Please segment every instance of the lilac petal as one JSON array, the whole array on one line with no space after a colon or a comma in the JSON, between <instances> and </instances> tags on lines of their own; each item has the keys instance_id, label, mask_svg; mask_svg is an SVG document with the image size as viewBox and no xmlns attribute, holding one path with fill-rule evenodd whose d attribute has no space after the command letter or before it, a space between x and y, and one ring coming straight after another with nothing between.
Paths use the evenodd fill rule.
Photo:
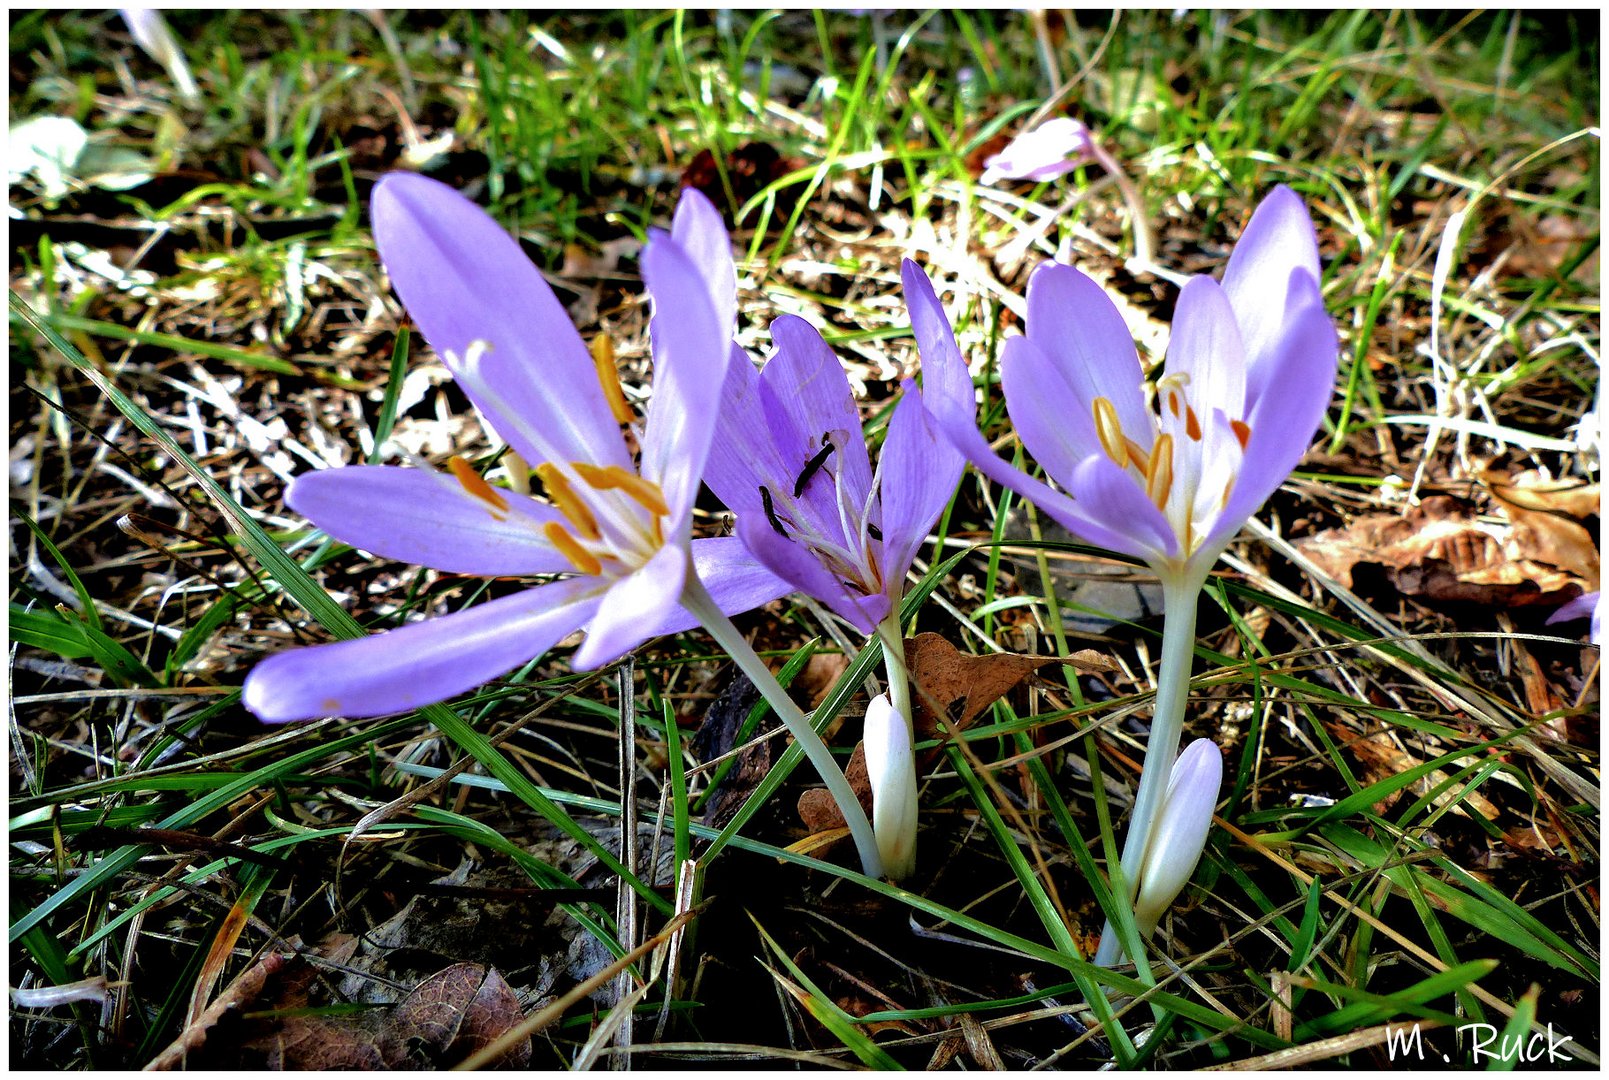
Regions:
<instances>
[{"instance_id":1,"label":"lilac petal","mask_svg":"<svg viewBox=\"0 0 1609 1080\"><path fill-rule=\"evenodd\" d=\"M1300 271L1294 271L1290 289L1293 311L1282 328L1281 348L1268 367L1278 375L1278 383L1257 399L1250 399L1246 420L1250 430L1239 477L1204 547L1228 540L1283 482L1305 454L1333 396L1338 357L1338 341L1334 325L1324 308L1316 280Z\"/></svg>"},{"instance_id":2,"label":"lilac petal","mask_svg":"<svg viewBox=\"0 0 1609 1080\"><path fill-rule=\"evenodd\" d=\"M760 372L736 344L723 389L718 428L705 465L703 479L712 492L734 513L763 512L759 489L762 485L790 491L798 466L786 464L779 449L779 439L760 398ZM800 442L794 437L789 446Z\"/></svg>"},{"instance_id":3,"label":"lilac petal","mask_svg":"<svg viewBox=\"0 0 1609 1080\"><path fill-rule=\"evenodd\" d=\"M541 533L543 523L563 520L557 511L518 493L498 490L507 507L501 510L472 495L449 475L428 470L385 466L351 466L301 474L285 494L285 503L335 539L383 557L454 573L488 576L511 576L568 572L572 567Z\"/></svg>"},{"instance_id":4,"label":"lilac petal","mask_svg":"<svg viewBox=\"0 0 1609 1080\"><path fill-rule=\"evenodd\" d=\"M654 360L654 393L642 440L642 476L658 484L670 509L670 535L680 535L695 498L716 426L722 390L732 356L730 327L723 329L717 319L708 288L691 258L670 235L656 230L642 252L642 274L654 301L650 330Z\"/></svg>"},{"instance_id":5,"label":"lilac petal","mask_svg":"<svg viewBox=\"0 0 1609 1080\"><path fill-rule=\"evenodd\" d=\"M976 426L976 405L973 384L944 311L925 273L909 258L902 263L904 291L922 363L924 405L946 437L986 477L1028 499L1069 528L1078 531L1072 522L1085 518L1069 498L997 457Z\"/></svg>"},{"instance_id":6,"label":"lilac petal","mask_svg":"<svg viewBox=\"0 0 1609 1080\"><path fill-rule=\"evenodd\" d=\"M1155 563L1160 558L1171 558L1178 553L1178 540L1164 514L1146 495L1132 475L1103 454L1087 458L1076 468L1068 483L1068 489L1079 512L1080 522L1063 522L1068 528L1093 544Z\"/></svg>"},{"instance_id":7,"label":"lilac petal","mask_svg":"<svg viewBox=\"0 0 1609 1080\"><path fill-rule=\"evenodd\" d=\"M590 578L576 578L537 587L445 616L428 619L368 637L277 653L258 664L246 678L242 699L247 708L264 721L273 723L332 716L359 718L402 712L439 702L476 687L545 652L585 622L598 602L598 582Z\"/></svg>"},{"instance_id":8,"label":"lilac petal","mask_svg":"<svg viewBox=\"0 0 1609 1080\"><path fill-rule=\"evenodd\" d=\"M731 617L752 610L794 592L794 586L770 571L747 548L738 536L693 539L691 549L695 572L720 610ZM679 605L652 631L654 635L679 633L699 626L699 619Z\"/></svg>"},{"instance_id":9,"label":"lilac petal","mask_svg":"<svg viewBox=\"0 0 1609 1080\"><path fill-rule=\"evenodd\" d=\"M1551 625L1567 622L1582 618L1590 618L1589 637L1590 642L1601 647L1603 640L1602 629L1605 605L1603 591L1589 591L1563 604L1546 620L1546 624Z\"/></svg>"},{"instance_id":10,"label":"lilac petal","mask_svg":"<svg viewBox=\"0 0 1609 1080\"><path fill-rule=\"evenodd\" d=\"M1022 444L1050 477L1068 478L1079 461L1104 451L1094 427L1092 401L1080 397L1080 389L1066 377L1064 366L1053 362L1029 337L1017 336L1006 340L1000 365L1002 386L1006 397L1010 418Z\"/></svg>"},{"instance_id":11,"label":"lilac petal","mask_svg":"<svg viewBox=\"0 0 1609 1080\"><path fill-rule=\"evenodd\" d=\"M1143 374L1131 332L1105 291L1086 275L1072 267L1056 263L1045 263L1033 274L1028 287L1028 336L1059 368L1079 400L1092 403L1099 396L1111 401L1125 435L1148 452L1155 429L1143 392ZM1066 423L1094 425L1093 415L1069 416Z\"/></svg>"},{"instance_id":12,"label":"lilac petal","mask_svg":"<svg viewBox=\"0 0 1609 1080\"><path fill-rule=\"evenodd\" d=\"M1277 376L1283 329L1301 300L1293 292L1293 283L1303 277L1317 285L1321 275L1316 237L1305 203L1289 188L1280 184L1262 200L1235 245L1221 282L1235 313L1244 343L1247 366L1247 400L1260 396L1269 381Z\"/></svg>"},{"instance_id":13,"label":"lilac petal","mask_svg":"<svg viewBox=\"0 0 1609 1080\"><path fill-rule=\"evenodd\" d=\"M1245 411L1245 360L1242 342L1234 311L1223 289L1210 277L1196 276L1189 279L1181 291L1175 309L1165 367L1166 374L1184 374L1190 378L1186 396L1204 417L1214 409L1222 409L1229 417L1241 417Z\"/></svg>"},{"instance_id":14,"label":"lilac petal","mask_svg":"<svg viewBox=\"0 0 1609 1080\"><path fill-rule=\"evenodd\" d=\"M372 193L372 216L376 243L394 288L425 337L499 435L533 464L555 459L630 467L631 461L617 423L603 395L591 355L545 280L511 237L480 208L449 187L419 175L397 172L384 176ZM475 364L467 364L471 344L481 340L491 347Z\"/></svg>"},{"instance_id":15,"label":"lilac petal","mask_svg":"<svg viewBox=\"0 0 1609 1080\"><path fill-rule=\"evenodd\" d=\"M1070 117L1059 117L1045 122L1037 128L1014 137L1001 152L987 159L980 183L991 184L1001 179L1026 179L1039 182L1053 179L1073 170L1086 160L1090 152L1092 140L1089 130L1082 122Z\"/></svg>"},{"instance_id":16,"label":"lilac petal","mask_svg":"<svg viewBox=\"0 0 1609 1080\"><path fill-rule=\"evenodd\" d=\"M806 490L805 495L833 491L832 477L843 469L843 484L853 501L862 502L871 485L871 469L858 410L841 362L812 325L797 316L781 315L769 326L776 350L761 372L761 397L773 415L786 416L806 444L793 452L801 455L796 465L795 481L808 461L821 449L823 436L830 436L837 449ZM828 504L836 507L835 497Z\"/></svg>"},{"instance_id":17,"label":"lilac petal","mask_svg":"<svg viewBox=\"0 0 1609 1080\"><path fill-rule=\"evenodd\" d=\"M1551 614L1545 622L1551 625L1592 617L1602 595L1600 591L1593 591L1584 593L1564 603Z\"/></svg>"},{"instance_id":18,"label":"lilac petal","mask_svg":"<svg viewBox=\"0 0 1609 1080\"><path fill-rule=\"evenodd\" d=\"M575 670L589 670L613 662L645 641L661 632L660 627L670 624L672 615L678 608L688 566L687 548L667 544L639 569L615 582L601 599L596 613L587 627L587 636L571 660Z\"/></svg>"},{"instance_id":19,"label":"lilac petal","mask_svg":"<svg viewBox=\"0 0 1609 1080\"><path fill-rule=\"evenodd\" d=\"M953 495L965 463L961 454L943 437L930 413L924 407L914 384L907 379L903 396L891 416L881 453L881 526L884 546L883 571L892 598L902 595L904 579L916 552Z\"/></svg>"},{"instance_id":20,"label":"lilac petal","mask_svg":"<svg viewBox=\"0 0 1609 1080\"><path fill-rule=\"evenodd\" d=\"M705 195L690 186L683 191L674 214L671 235L691 260L710 293L710 302L718 324L729 338L735 334L737 313L737 280L730 239L720 213Z\"/></svg>"},{"instance_id":21,"label":"lilac petal","mask_svg":"<svg viewBox=\"0 0 1609 1080\"><path fill-rule=\"evenodd\" d=\"M890 600L884 595L868 596L855 589L848 588L825 567L817 556L804 546L775 532L763 516L749 515L737 520L737 534L751 553L772 571L799 591L822 602L865 634L871 635L890 609Z\"/></svg>"}]
</instances>

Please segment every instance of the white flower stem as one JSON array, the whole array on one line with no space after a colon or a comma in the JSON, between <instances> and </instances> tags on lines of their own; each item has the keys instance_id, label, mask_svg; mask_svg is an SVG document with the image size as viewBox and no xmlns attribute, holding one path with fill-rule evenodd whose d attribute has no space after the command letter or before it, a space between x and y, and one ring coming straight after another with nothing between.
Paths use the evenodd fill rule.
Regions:
<instances>
[{"instance_id":1,"label":"white flower stem","mask_svg":"<svg viewBox=\"0 0 1609 1080\"><path fill-rule=\"evenodd\" d=\"M1158 816L1179 751L1194 651L1197 601L1205 576L1186 573L1162 580L1165 613L1161 657L1154 710L1140 781L1121 858L1125 890L1122 901L1133 905L1153 827ZM1111 967L1124 953L1110 920L1104 929L1095 959L1097 965Z\"/></svg>"},{"instance_id":2,"label":"white flower stem","mask_svg":"<svg viewBox=\"0 0 1609 1080\"><path fill-rule=\"evenodd\" d=\"M821 737L729 618L722 612L689 565L681 603L692 613L751 681L788 729L825 784L846 820L860 857L864 874L873 878L883 877L881 861L872 827L844 774Z\"/></svg>"}]
</instances>

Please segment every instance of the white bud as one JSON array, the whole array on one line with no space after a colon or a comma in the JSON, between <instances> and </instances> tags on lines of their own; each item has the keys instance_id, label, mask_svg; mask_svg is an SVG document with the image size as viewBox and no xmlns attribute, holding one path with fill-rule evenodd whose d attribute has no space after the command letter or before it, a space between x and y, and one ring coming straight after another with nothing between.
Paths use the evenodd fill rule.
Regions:
<instances>
[{"instance_id":1,"label":"white bud","mask_svg":"<svg viewBox=\"0 0 1609 1080\"><path fill-rule=\"evenodd\" d=\"M1161 917L1191 877L1203 851L1222 779L1222 755L1213 741L1203 738L1193 742L1179 755L1169 779L1169 785L1143 860L1135 909L1136 924L1143 937L1151 935Z\"/></svg>"},{"instance_id":2,"label":"white bud","mask_svg":"<svg viewBox=\"0 0 1609 1080\"><path fill-rule=\"evenodd\" d=\"M872 825L886 877L896 880L906 877L914 870L918 811L915 763L910 723L892 706L887 694L872 699L865 714L864 749L873 801Z\"/></svg>"}]
</instances>

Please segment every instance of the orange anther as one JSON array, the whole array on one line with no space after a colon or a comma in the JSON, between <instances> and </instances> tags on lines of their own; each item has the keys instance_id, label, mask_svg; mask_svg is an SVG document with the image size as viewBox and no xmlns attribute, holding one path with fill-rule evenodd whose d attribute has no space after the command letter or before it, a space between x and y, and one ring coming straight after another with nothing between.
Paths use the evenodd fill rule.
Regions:
<instances>
[{"instance_id":1,"label":"orange anther","mask_svg":"<svg viewBox=\"0 0 1609 1080\"><path fill-rule=\"evenodd\" d=\"M620 490L653 514L666 517L670 511L658 486L637 474L617 465L601 466L577 462L572 465L584 482L599 491Z\"/></svg>"},{"instance_id":2,"label":"orange anther","mask_svg":"<svg viewBox=\"0 0 1609 1080\"><path fill-rule=\"evenodd\" d=\"M624 394L620 379L612 341L607 334L601 333L591 341L589 349L597 371L598 378L612 414L619 424L629 424L635 419L635 415Z\"/></svg>"},{"instance_id":3,"label":"orange anther","mask_svg":"<svg viewBox=\"0 0 1609 1080\"><path fill-rule=\"evenodd\" d=\"M543 527L543 533L560 553L564 556L579 573L594 576L601 572L602 564L598 558L579 544L559 522L546 522Z\"/></svg>"},{"instance_id":4,"label":"orange anther","mask_svg":"<svg viewBox=\"0 0 1609 1080\"><path fill-rule=\"evenodd\" d=\"M455 455L448 460L448 468L464 489L473 496L488 504L495 519L506 520L506 514L511 506L502 493L488 483L464 458Z\"/></svg>"},{"instance_id":5,"label":"orange anther","mask_svg":"<svg viewBox=\"0 0 1609 1080\"><path fill-rule=\"evenodd\" d=\"M1193 441L1200 441L1203 433L1197 415L1191 407L1187 404L1185 408L1186 434Z\"/></svg>"},{"instance_id":6,"label":"orange anther","mask_svg":"<svg viewBox=\"0 0 1609 1080\"><path fill-rule=\"evenodd\" d=\"M1126 442L1116 410L1110 400L1104 397L1096 397L1091 405L1097 434L1103 448L1110 458L1121 467L1125 466L1128 460L1125 443Z\"/></svg>"},{"instance_id":7,"label":"orange anther","mask_svg":"<svg viewBox=\"0 0 1609 1080\"><path fill-rule=\"evenodd\" d=\"M1230 422L1231 427L1243 452L1244 452L1248 444L1251 433L1250 427L1244 422L1237 419Z\"/></svg>"},{"instance_id":8,"label":"orange anther","mask_svg":"<svg viewBox=\"0 0 1609 1080\"><path fill-rule=\"evenodd\" d=\"M1171 435L1163 434L1156 439L1146 470L1146 494L1159 509L1164 508L1170 492L1172 480L1172 457L1173 441Z\"/></svg>"},{"instance_id":9,"label":"orange anther","mask_svg":"<svg viewBox=\"0 0 1609 1080\"><path fill-rule=\"evenodd\" d=\"M550 500L571 523L580 534L591 540L597 540L601 535L594 516L583 501L575 493L562 473L549 461L537 466L535 470L542 481Z\"/></svg>"}]
</instances>

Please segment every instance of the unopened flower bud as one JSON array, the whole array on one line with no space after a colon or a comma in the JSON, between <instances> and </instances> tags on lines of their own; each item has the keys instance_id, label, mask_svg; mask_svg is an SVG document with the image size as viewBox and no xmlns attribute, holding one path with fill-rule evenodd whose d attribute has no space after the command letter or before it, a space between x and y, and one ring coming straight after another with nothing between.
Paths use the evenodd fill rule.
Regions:
<instances>
[{"instance_id":1,"label":"unopened flower bud","mask_svg":"<svg viewBox=\"0 0 1609 1080\"><path fill-rule=\"evenodd\" d=\"M1169 785L1144 858L1134 916L1142 936L1150 936L1161 917L1192 876L1204 848L1222 780L1222 757L1216 745L1205 737L1192 742L1179 756L1170 775Z\"/></svg>"},{"instance_id":2,"label":"unopened flower bud","mask_svg":"<svg viewBox=\"0 0 1609 1080\"><path fill-rule=\"evenodd\" d=\"M864 749L873 801L872 823L885 875L894 881L906 877L914 870L918 811L916 774L911 728L906 718L894 708L886 694L872 699L865 714Z\"/></svg>"}]
</instances>

